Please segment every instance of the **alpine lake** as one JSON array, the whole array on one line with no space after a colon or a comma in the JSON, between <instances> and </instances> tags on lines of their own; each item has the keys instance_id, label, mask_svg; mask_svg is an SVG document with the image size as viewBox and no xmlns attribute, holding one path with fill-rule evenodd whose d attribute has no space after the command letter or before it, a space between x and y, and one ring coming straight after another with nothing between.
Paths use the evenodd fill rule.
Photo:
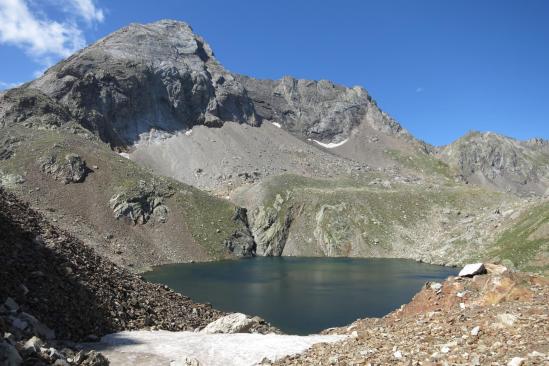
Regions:
<instances>
[{"instance_id":1,"label":"alpine lake","mask_svg":"<svg viewBox=\"0 0 549 366\"><path fill-rule=\"evenodd\" d=\"M372 317L381 317L409 302L427 281L442 281L451 275L456 275L458 269L400 259L314 258L292 257L255 257L257 258L201 263L175 264L160 266L143 275L149 281L164 284L198 302L211 303L213 307L228 312L240 312L261 317L288 334L313 334L327 328L347 325L359 318Z\"/></svg>"}]
</instances>

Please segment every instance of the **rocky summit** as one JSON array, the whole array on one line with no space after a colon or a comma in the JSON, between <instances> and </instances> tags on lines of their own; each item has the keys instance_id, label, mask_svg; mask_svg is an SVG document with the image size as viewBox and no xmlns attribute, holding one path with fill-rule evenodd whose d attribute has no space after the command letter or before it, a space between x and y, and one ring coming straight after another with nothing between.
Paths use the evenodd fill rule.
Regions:
<instances>
[{"instance_id":1,"label":"rocky summit","mask_svg":"<svg viewBox=\"0 0 549 366\"><path fill-rule=\"evenodd\" d=\"M369 257L407 258L428 263L457 266L475 262L485 270L437 284L429 284L408 305L384 318L360 320L347 328L327 331L346 337L325 338L338 343L314 346L310 351L296 356L276 352L278 364L547 364L547 276L549 269L549 142L542 139L522 141L490 132L472 132L445 146L433 146L420 140L378 106L373 96L361 86L348 87L325 80L303 80L287 76L277 80L263 80L230 72L221 65L210 46L184 22L163 20L149 24L130 24L59 62L35 80L0 93L0 302L0 363L104 365L106 358L70 342L96 339L108 333L140 329L202 332L185 340L192 342L234 330L261 333L278 331L261 319L243 314L228 314L174 292L164 286L146 282L137 274L157 265L261 256ZM321 338L304 339L300 352ZM243 337L256 343L260 337Z\"/></svg>"}]
</instances>

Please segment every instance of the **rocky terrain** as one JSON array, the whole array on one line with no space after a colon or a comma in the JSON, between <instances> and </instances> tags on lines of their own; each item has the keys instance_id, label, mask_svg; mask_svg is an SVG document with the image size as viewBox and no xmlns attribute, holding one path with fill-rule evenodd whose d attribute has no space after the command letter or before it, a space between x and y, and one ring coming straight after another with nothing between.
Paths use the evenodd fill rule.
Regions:
<instances>
[{"instance_id":1,"label":"rocky terrain","mask_svg":"<svg viewBox=\"0 0 549 366\"><path fill-rule=\"evenodd\" d=\"M505 266L487 265L488 274L465 277L451 277L443 283L429 283L407 304L383 318L357 320L346 328L326 330L331 334L348 334L349 338L341 342L330 344L319 344L302 354L288 357L273 364L280 365L508 365L512 366L527 365L546 365L549 361L549 322L547 308L549 297L549 281L544 277L530 274L510 272Z\"/></svg>"},{"instance_id":2,"label":"rocky terrain","mask_svg":"<svg viewBox=\"0 0 549 366\"><path fill-rule=\"evenodd\" d=\"M103 258L70 234L54 226L11 194L0 188L0 253L2 286L0 286L0 332L3 336L0 346L0 361L8 365L19 365L24 358L26 364L57 364L105 365L109 363L94 353L79 352L72 341L86 340L93 341L104 335L118 331L135 329L196 330L204 328L204 332L278 332L259 318L250 318L242 314L236 319L229 321L224 318L224 313L204 304L198 304L162 285L145 282L141 277Z\"/></svg>"},{"instance_id":3,"label":"rocky terrain","mask_svg":"<svg viewBox=\"0 0 549 366\"><path fill-rule=\"evenodd\" d=\"M229 72L218 62L210 46L185 23L165 20L149 24L132 24L104 38L47 70L42 77L0 95L0 182L54 222L114 261L138 271L157 264L260 255L381 256L411 258L433 263L460 264L473 259L507 260L518 268L544 272L548 269L547 192L549 185L549 144L543 140L519 141L492 133L471 133L446 147L434 147L417 139L379 107L371 95L362 87L346 87L326 81L299 80L288 76L278 80L261 80Z\"/></svg>"}]
</instances>

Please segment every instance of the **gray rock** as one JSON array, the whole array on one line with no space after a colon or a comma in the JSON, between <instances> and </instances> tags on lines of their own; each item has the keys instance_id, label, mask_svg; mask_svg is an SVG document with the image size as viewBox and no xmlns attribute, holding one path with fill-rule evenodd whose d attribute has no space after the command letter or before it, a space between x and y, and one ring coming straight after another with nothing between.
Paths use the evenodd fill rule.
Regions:
<instances>
[{"instance_id":1,"label":"gray rock","mask_svg":"<svg viewBox=\"0 0 549 366\"><path fill-rule=\"evenodd\" d=\"M0 365L5 366L17 366L21 365L22 361L23 361L16 348L12 345L5 342L0 342Z\"/></svg>"},{"instance_id":2,"label":"gray rock","mask_svg":"<svg viewBox=\"0 0 549 366\"><path fill-rule=\"evenodd\" d=\"M67 154L63 160L59 159L58 156L54 155L43 157L39 162L41 171L53 177L57 180L59 180L66 184L71 183L80 183L84 181L89 171L85 163L80 156L73 154Z\"/></svg>"},{"instance_id":3,"label":"gray rock","mask_svg":"<svg viewBox=\"0 0 549 366\"><path fill-rule=\"evenodd\" d=\"M251 318L244 314L240 313L233 313L226 316L220 318L212 322L205 327L201 332L202 333L212 334L217 333L245 333L251 329L254 325L258 324L257 320Z\"/></svg>"},{"instance_id":4,"label":"gray rock","mask_svg":"<svg viewBox=\"0 0 549 366\"><path fill-rule=\"evenodd\" d=\"M169 209L164 203L164 199L170 196L171 192L166 191L157 186L154 182L150 183L139 181L137 187L126 188L120 189L118 193L112 196L109 203L115 218L126 218L135 224L144 224L151 220L156 223L164 223L168 220Z\"/></svg>"},{"instance_id":5,"label":"gray rock","mask_svg":"<svg viewBox=\"0 0 549 366\"><path fill-rule=\"evenodd\" d=\"M28 354L36 353L40 352L40 349L44 346L44 342L38 337L34 336L33 337L26 341L22 349L23 349L25 353L30 353Z\"/></svg>"},{"instance_id":6,"label":"gray rock","mask_svg":"<svg viewBox=\"0 0 549 366\"><path fill-rule=\"evenodd\" d=\"M84 360L79 364L82 366L107 366L110 364L107 358L100 353L99 353L95 351L90 351L84 356Z\"/></svg>"}]
</instances>

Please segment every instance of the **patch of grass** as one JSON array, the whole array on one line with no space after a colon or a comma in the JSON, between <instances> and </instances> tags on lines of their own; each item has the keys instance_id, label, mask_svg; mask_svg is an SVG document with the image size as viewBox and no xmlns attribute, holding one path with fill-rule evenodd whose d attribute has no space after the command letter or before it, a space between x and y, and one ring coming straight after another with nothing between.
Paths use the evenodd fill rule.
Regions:
<instances>
[{"instance_id":1,"label":"patch of grass","mask_svg":"<svg viewBox=\"0 0 549 366\"><path fill-rule=\"evenodd\" d=\"M387 150L386 153L390 157L404 166L415 171L419 171L426 174L434 174L441 175L448 178L452 178L453 176L451 168L444 162L432 156L423 153L411 154L406 154L398 150Z\"/></svg>"},{"instance_id":2,"label":"patch of grass","mask_svg":"<svg viewBox=\"0 0 549 366\"><path fill-rule=\"evenodd\" d=\"M507 259L512 261L518 269L540 272L545 272L549 271L549 235L542 235L539 237L532 238L532 234L536 233L542 226L549 225L549 201L535 207L523 214L513 226L505 231L501 235L486 253L486 256L493 258Z\"/></svg>"}]
</instances>

